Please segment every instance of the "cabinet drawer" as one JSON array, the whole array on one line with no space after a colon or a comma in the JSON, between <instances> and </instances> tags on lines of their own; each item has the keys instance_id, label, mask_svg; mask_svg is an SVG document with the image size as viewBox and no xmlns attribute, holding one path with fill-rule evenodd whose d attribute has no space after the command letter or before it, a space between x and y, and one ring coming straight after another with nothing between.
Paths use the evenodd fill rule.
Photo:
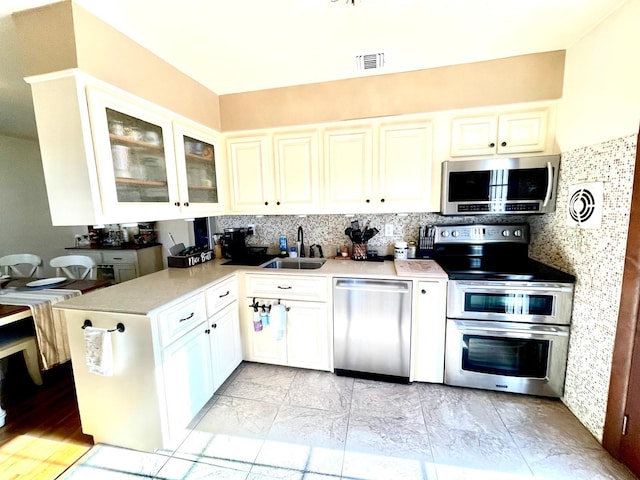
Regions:
<instances>
[{"instance_id":1,"label":"cabinet drawer","mask_svg":"<svg viewBox=\"0 0 640 480\"><path fill-rule=\"evenodd\" d=\"M135 252L121 251L103 251L102 254L104 264L119 264L123 263L134 264L137 262L137 255Z\"/></svg>"},{"instance_id":2,"label":"cabinet drawer","mask_svg":"<svg viewBox=\"0 0 640 480\"><path fill-rule=\"evenodd\" d=\"M271 275L249 274L245 276L246 282L247 296L252 297L265 297L281 299L289 299L315 301L326 301L328 297L328 281L326 277L313 277L286 275Z\"/></svg>"},{"instance_id":3,"label":"cabinet drawer","mask_svg":"<svg viewBox=\"0 0 640 480\"><path fill-rule=\"evenodd\" d=\"M218 312L224 307L237 300L238 296L237 279L234 277L223 281L207 289L205 292L207 311L208 316L210 317Z\"/></svg>"},{"instance_id":4,"label":"cabinet drawer","mask_svg":"<svg viewBox=\"0 0 640 480\"><path fill-rule=\"evenodd\" d=\"M99 251L77 250L70 250L66 253L69 255L81 255L89 257L93 259L96 263L97 265L102 264L102 253Z\"/></svg>"},{"instance_id":5,"label":"cabinet drawer","mask_svg":"<svg viewBox=\"0 0 640 480\"><path fill-rule=\"evenodd\" d=\"M166 346L186 333L194 327L207 319L204 295L198 294L183 301L158 313L158 322L161 341L162 346Z\"/></svg>"}]
</instances>

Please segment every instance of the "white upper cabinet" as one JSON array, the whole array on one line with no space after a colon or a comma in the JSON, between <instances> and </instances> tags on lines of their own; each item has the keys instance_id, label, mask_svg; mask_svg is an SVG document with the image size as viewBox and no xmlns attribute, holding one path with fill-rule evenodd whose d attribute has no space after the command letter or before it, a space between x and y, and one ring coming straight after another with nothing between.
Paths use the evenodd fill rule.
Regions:
<instances>
[{"instance_id":1,"label":"white upper cabinet","mask_svg":"<svg viewBox=\"0 0 640 480\"><path fill-rule=\"evenodd\" d=\"M180 208L187 214L207 216L216 213L221 213L224 206L222 199L224 195L220 188L223 184L221 167L222 163L219 158L218 145L218 138L216 132L183 119L173 121L173 125Z\"/></svg>"},{"instance_id":2,"label":"white upper cabinet","mask_svg":"<svg viewBox=\"0 0 640 480\"><path fill-rule=\"evenodd\" d=\"M325 203L331 212L341 213L352 212L363 212L371 210L373 182L373 128L369 126L356 126L345 128L327 128L324 132Z\"/></svg>"},{"instance_id":3,"label":"white upper cabinet","mask_svg":"<svg viewBox=\"0 0 640 480\"><path fill-rule=\"evenodd\" d=\"M325 184L326 206L330 211L338 213L418 211L434 210L430 204L432 181L432 161L433 139L432 126L429 121L374 123L369 126L325 130L324 147L326 178Z\"/></svg>"},{"instance_id":4,"label":"white upper cabinet","mask_svg":"<svg viewBox=\"0 0 640 480\"><path fill-rule=\"evenodd\" d=\"M187 121L167 110L76 71L70 71L28 78L31 84L43 165L53 225L79 225L173 219L220 213L222 209L218 188L219 178L215 154L217 140L214 132ZM185 151L185 145L194 150Z\"/></svg>"},{"instance_id":5,"label":"white upper cabinet","mask_svg":"<svg viewBox=\"0 0 640 480\"><path fill-rule=\"evenodd\" d=\"M276 205L280 206L282 210L288 213L318 213L320 206L320 180L318 134L316 131L306 131L292 132L285 131L273 134L273 150L276 200Z\"/></svg>"},{"instance_id":6,"label":"white upper cabinet","mask_svg":"<svg viewBox=\"0 0 640 480\"><path fill-rule=\"evenodd\" d=\"M231 203L230 207L233 212L264 213L269 211L269 203L273 202L272 181L268 181L265 177L272 179L272 164L270 160L268 138L265 134L259 136L247 137L227 138L227 149L230 177Z\"/></svg>"},{"instance_id":7,"label":"white upper cabinet","mask_svg":"<svg viewBox=\"0 0 640 480\"><path fill-rule=\"evenodd\" d=\"M513 112L494 115L454 118L451 124L451 156L469 156L499 154L541 152L545 150L546 144L549 112L547 108Z\"/></svg>"},{"instance_id":8,"label":"white upper cabinet","mask_svg":"<svg viewBox=\"0 0 640 480\"><path fill-rule=\"evenodd\" d=\"M103 213L109 218L125 219L133 221L142 218L165 219L177 214L175 203L179 202L171 118L159 110L155 110L148 105L143 107L104 89L88 86L87 96L96 164L101 190Z\"/></svg>"},{"instance_id":9,"label":"white upper cabinet","mask_svg":"<svg viewBox=\"0 0 640 480\"><path fill-rule=\"evenodd\" d=\"M379 155L377 173L377 198L373 199L379 203L374 207L379 211L394 212L405 211L431 211L439 209L437 204L434 209L430 204L432 184L432 173L433 137L432 126L430 122L417 122L415 123L404 123L382 124L379 129Z\"/></svg>"},{"instance_id":10,"label":"white upper cabinet","mask_svg":"<svg viewBox=\"0 0 640 480\"><path fill-rule=\"evenodd\" d=\"M227 150L230 174L231 194L231 212L274 214L317 213L320 207L319 196L319 181L318 136L316 131L298 131L280 130L275 133L266 132L258 135L227 138Z\"/></svg>"}]
</instances>

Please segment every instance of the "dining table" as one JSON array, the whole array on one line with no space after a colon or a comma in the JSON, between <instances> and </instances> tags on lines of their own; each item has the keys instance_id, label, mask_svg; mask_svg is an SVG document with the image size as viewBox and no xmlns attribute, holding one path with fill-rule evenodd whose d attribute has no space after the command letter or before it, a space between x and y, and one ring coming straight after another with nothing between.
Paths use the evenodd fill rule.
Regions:
<instances>
[{"instance_id":1,"label":"dining table","mask_svg":"<svg viewBox=\"0 0 640 480\"><path fill-rule=\"evenodd\" d=\"M0 294L0 336L2 332L1 328L12 324L21 320L27 319L33 316L33 311L30 306L17 304L19 302L7 300L13 299L12 293L18 293L24 298L28 297L30 293L43 295L46 292L73 292L76 294L85 294L95 290L107 287L113 284L109 281L101 280L82 280L68 279L62 280L55 284L38 287L29 287L28 285L41 280L46 283L46 279L28 278L14 278L4 285ZM54 365L47 365L46 360L43 367L47 368ZM6 299L3 303L3 298Z\"/></svg>"}]
</instances>

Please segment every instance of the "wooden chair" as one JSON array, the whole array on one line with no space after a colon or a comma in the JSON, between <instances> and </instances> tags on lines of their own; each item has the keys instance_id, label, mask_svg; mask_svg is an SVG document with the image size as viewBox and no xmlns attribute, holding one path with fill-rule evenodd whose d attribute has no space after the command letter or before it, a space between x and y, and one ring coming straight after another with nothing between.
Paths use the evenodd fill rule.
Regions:
<instances>
[{"instance_id":1,"label":"wooden chair","mask_svg":"<svg viewBox=\"0 0 640 480\"><path fill-rule=\"evenodd\" d=\"M0 334L0 362L14 353L22 352L28 372L33 382L37 385L42 385L43 383L40 371L39 354L35 336L19 334L12 334L2 331ZM4 426L5 423L6 413L0 405L0 427ZM0 397L2 389L2 374L0 371Z\"/></svg>"},{"instance_id":2,"label":"wooden chair","mask_svg":"<svg viewBox=\"0 0 640 480\"><path fill-rule=\"evenodd\" d=\"M50 266L56 268L56 275L61 276L65 276L71 279L96 279L96 262L90 257L82 255L67 255L53 258L49 261Z\"/></svg>"},{"instance_id":3,"label":"wooden chair","mask_svg":"<svg viewBox=\"0 0 640 480\"><path fill-rule=\"evenodd\" d=\"M32 277L37 271L38 267L42 265L42 260L38 255L30 254L12 254L0 258L0 272L5 275L10 275L13 277Z\"/></svg>"}]
</instances>

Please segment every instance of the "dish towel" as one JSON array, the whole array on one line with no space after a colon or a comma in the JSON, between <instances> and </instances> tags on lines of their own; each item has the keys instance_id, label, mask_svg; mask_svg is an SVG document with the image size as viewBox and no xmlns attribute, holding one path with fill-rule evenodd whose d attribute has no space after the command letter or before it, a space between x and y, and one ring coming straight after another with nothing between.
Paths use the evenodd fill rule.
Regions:
<instances>
[{"instance_id":1,"label":"dish towel","mask_svg":"<svg viewBox=\"0 0 640 480\"><path fill-rule=\"evenodd\" d=\"M113 357L111 336L111 332L106 329L86 326L84 329L84 335L86 351L86 362L89 372L104 376L113 376Z\"/></svg>"},{"instance_id":2,"label":"dish towel","mask_svg":"<svg viewBox=\"0 0 640 480\"><path fill-rule=\"evenodd\" d=\"M56 365L66 362L71 359L68 339L67 326L59 310L54 308L56 303L82 294L79 290L55 289L47 289L22 291L7 289L0 299L1 304L29 306L36 330L36 336L44 370L49 369Z\"/></svg>"},{"instance_id":3,"label":"dish towel","mask_svg":"<svg viewBox=\"0 0 640 480\"><path fill-rule=\"evenodd\" d=\"M286 328L286 307L280 304L272 305L270 312L270 327L272 331L274 339L278 341L283 339Z\"/></svg>"}]
</instances>

